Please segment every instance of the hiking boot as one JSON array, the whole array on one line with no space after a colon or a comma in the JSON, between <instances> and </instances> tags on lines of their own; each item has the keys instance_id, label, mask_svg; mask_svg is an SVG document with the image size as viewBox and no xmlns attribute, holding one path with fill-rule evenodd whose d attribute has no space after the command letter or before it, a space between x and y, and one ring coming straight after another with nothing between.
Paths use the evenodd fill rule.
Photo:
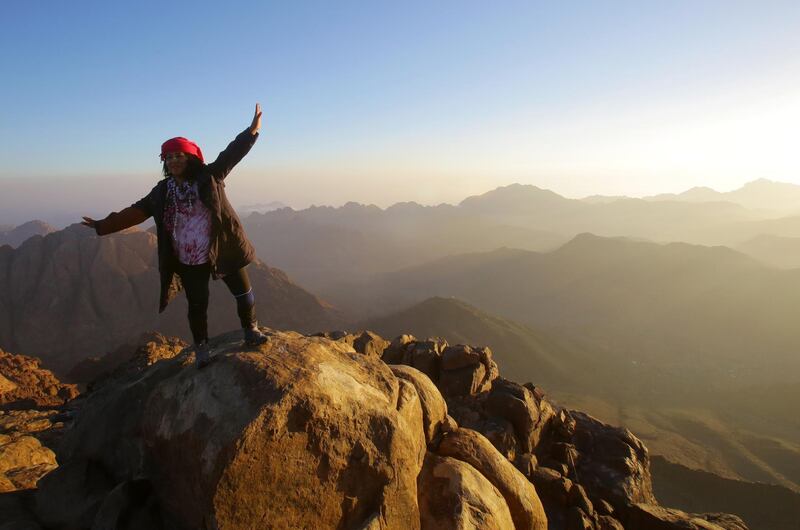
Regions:
<instances>
[{"instance_id":1,"label":"hiking boot","mask_svg":"<svg viewBox=\"0 0 800 530\"><path fill-rule=\"evenodd\" d=\"M250 346L257 346L264 343L268 341L268 336L261 332L255 323L252 327L244 329L244 339L245 345Z\"/></svg>"},{"instance_id":2,"label":"hiking boot","mask_svg":"<svg viewBox=\"0 0 800 530\"><path fill-rule=\"evenodd\" d=\"M197 369L201 369L209 364L211 360L210 353L210 349L207 339L195 345L196 365Z\"/></svg>"}]
</instances>

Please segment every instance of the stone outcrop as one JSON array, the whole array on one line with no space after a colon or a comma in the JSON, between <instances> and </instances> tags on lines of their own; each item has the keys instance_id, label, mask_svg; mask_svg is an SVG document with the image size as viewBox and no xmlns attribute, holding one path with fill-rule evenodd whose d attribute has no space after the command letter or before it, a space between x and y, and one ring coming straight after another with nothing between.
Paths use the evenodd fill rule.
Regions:
<instances>
[{"instance_id":1,"label":"stone outcrop","mask_svg":"<svg viewBox=\"0 0 800 530\"><path fill-rule=\"evenodd\" d=\"M399 379L406 380L413 384L417 392L422 409L423 428L427 443L432 443L441 432L448 418L446 403L436 387L425 375L413 368L401 365L392 365L391 368L394 375Z\"/></svg>"},{"instance_id":2,"label":"stone outcrop","mask_svg":"<svg viewBox=\"0 0 800 530\"><path fill-rule=\"evenodd\" d=\"M419 498L421 513L421 526L425 528L447 530L457 530L470 528L490 530L504 530L514 528L514 523L508 505L499 490L482 474L472 466L456 458L442 457L428 452L422 473L419 478Z\"/></svg>"},{"instance_id":3,"label":"stone outcrop","mask_svg":"<svg viewBox=\"0 0 800 530\"><path fill-rule=\"evenodd\" d=\"M575 434L570 441L553 445L552 453L558 461L575 463L575 473L581 477L581 481L594 497L606 499L616 505L644 503L657 504L652 489L648 451L639 439L626 429L607 425L583 413L574 411L570 414L576 421Z\"/></svg>"},{"instance_id":4,"label":"stone outcrop","mask_svg":"<svg viewBox=\"0 0 800 530\"><path fill-rule=\"evenodd\" d=\"M29 239L18 248L0 247L0 347L14 352L34 352L48 366L60 373L65 373L84 358L101 356L137 338L141 333L153 330L190 340L185 297L181 294L168 307L164 313L158 314L159 279L155 235L136 228L99 238L87 227L77 224L48 235ZM247 268L257 299L257 310L263 324L277 328L310 331L337 326L340 316L336 310L291 281L284 272L256 261ZM210 334L239 327L234 301L223 282L215 281L211 284Z\"/></svg>"},{"instance_id":5,"label":"stone outcrop","mask_svg":"<svg viewBox=\"0 0 800 530\"><path fill-rule=\"evenodd\" d=\"M185 349L175 356L119 373L114 384L96 385L87 396L75 422L58 447L59 468L40 480L36 495L37 517L46 527L148 528L248 528L439 529L444 518L455 528L547 528L547 522L534 486L479 433L459 427L447 414L447 405L435 385L421 372L409 366L390 367L363 345L380 341L364 333L359 353L344 334L338 340L270 330L270 341L256 349L243 348L236 331L212 340L214 361L201 371L194 368L192 349Z\"/></svg>"},{"instance_id":6,"label":"stone outcrop","mask_svg":"<svg viewBox=\"0 0 800 530\"><path fill-rule=\"evenodd\" d=\"M14 437L7 435L0 435L0 492L5 492L35 488L39 479L57 467L55 456L52 450L43 446L37 438L30 436L20 436Z\"/></svg>"},{"instance_id":7,"label":"stone outcrop","mask_svg":"<svg viewBox=\"0 0 800 530\"><path fill-rule=\"evenodd\" d=\"M34 489L39 479L58 467L53 449L64 431L64 416L58 408L79 395L75 385L61 383L51 371L42 368L40 360L31 357L11 354L0 350L0 493Z\"/></svg>"},{"instance_id":8,"label":"stone outcrop","mask_svg":"<svg viewBox=\"0 0 800 530\"><path fill-rule=\"evenodd\" d=\"M535 487L544 509L550 529L574 529L597 530L624 528L643 528L643 521L655 521L648 528L707 528L739 530L745 527L739 518L725 514L689 514L660 507L653 495L647 448L630 431L605 424L583 413L561 409L548 401L541 389L530 383L521 384L499 377L490 349L459 345L448 345L439 339L419 341L408 334L393 340L383 353L383 361L421 367L440 390L446 401L448 413L464 429L444 436L440 445L440 453L469 461L469 442L478 436L489 443ZM493 459L481 457L482 466L472 462L505 497L518 528L521 522L519 505L504 495L513 488L504 488L490 478L494 474L484 466Z\"/></svg>"},{"instance_id":9,"label":"stone outcrop","mask_svg":"<svg viewBox=\"0 0 800 530\"><path fill-rule=\"evenodd\" d=\"M122 346L111 352L101 357L94 357L86 359L77 364L67 375L67 379L76 383L91 391L95 388L114 380L128 373L138 372L160 360L168 359L176 356L189 345L184 341L174 337L167 337L157 332L149 332L141 335L137 340Z\"/></svg>"},{"instance_id":10,"label":"stone outcrop","mask_svg":"<svg viewBox=\"0 0 800 530\"><path fill-rule=\"evenodd\" d=\"M558 408L532 383L521 385L500 377L490 350L404 336L389 342L372 333L327 332L311 336L265 329L270 341L255 349L243 347L237 331L212 339L213 361L201 371L195 368L192 350L173 340L153 335L140 347L111 357L126 360L94 381L89 392L70 409L56 416L31 417L31 411L11 411L0 415L0 425L16 426L14 433L0 432L0 490L38 486L34 497L0 497L20 511L19 520L49 528L333 528L349 530L421 529L586 530L651 529L747 530L740 518L726 514L692 514L659 506L653 495L647 449L631 432L604 424L585 414ZM55 426L65 415L74 420L66 431ZM60 467L47 455L45 444L55 449ZM42 445L46 432L62 432ZM25 470L14 463L28 460Z\"/></svg>"},{"instance_id":11,"label":"stone outcrop","mask_svg":"<svg viewBox=\"0 0 800 530\"><path fill-rule=\"evenodd\" d=\"M438 448L441 455L453 457L471 464L496 487L506 501L516 528L521 529L543 530L547 529L545 513L534 487L513 465L500 454L482 434L469 429L460 429L454 432L446 434Z\"/></svg>"},{"instance_id":12,"label":"stone outcrop","mask_svg":"<svg viewBox=\"0 0 800 530\"><path fill-rule=\"evenodd\" d=\"M33 489L41 478L58 467L54 450L64 431L66 416L60 410L14 410L4 411L0 410L0 493Z\"/></svg>"},{"instance_id":13,"label":"stone outcrop","mask_svg":"<svg viewBox=\"0 0 800 530\"><path fill-rule=\"evenodd\" d=\"M22 355L16 355L0 350L0 408L6 409L10 408L27 409L37 407L56 407L78 396L78 388L74 385L61 383L51 371L43 368L39 359Z\"/></svg>"}]
</instances>

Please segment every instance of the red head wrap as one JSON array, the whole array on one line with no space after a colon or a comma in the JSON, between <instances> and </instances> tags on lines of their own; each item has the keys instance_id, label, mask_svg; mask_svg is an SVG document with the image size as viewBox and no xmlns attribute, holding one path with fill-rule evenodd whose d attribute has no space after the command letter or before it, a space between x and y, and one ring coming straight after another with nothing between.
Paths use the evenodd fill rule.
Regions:
<instances>
[{"instance_id":1,"label":"red head wrap","mask_svg":"<svg viewBox=\"0 0 800 530\"><path fill-rule=\"evenodd\" d=\"M183 137L177 137L166 141L162 144L160 157L163 162L166 154L176 152L181 152L195 156L200 159L200 161L204 163L204 159L200 147L193 142Z\"/></svg>"}]
</instances>

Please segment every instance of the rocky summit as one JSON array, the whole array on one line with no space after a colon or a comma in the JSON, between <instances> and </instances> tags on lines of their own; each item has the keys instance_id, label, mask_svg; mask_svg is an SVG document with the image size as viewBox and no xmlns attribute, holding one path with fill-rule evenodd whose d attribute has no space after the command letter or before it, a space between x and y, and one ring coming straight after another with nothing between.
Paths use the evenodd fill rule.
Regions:
<instances>
[{"instance_id":1,"label":"rocky summit","mask_svg":"<svg viewBox=\"0 0 800 530\"><path fill-rule=\"evenodd\" d=\"M557 407L532 383L521 385L501 377L491 350L404 335L390 342L374 334L325 333L312 336L264 329L270 341L256 348L244 347L239 331L212 339L212 364L198 371L190 347L151 363L130 361L84 395L67 431L54 446L59 464L25 498L0 495L0 513L7 506L5 521L17 528L222 529L489 529L504 530L587 529L747 529L738 517L722 514L689 514L659 506L651 490L648 450L629 431L606 425L586 415Z\"/></svg>"},{"instance_id":2,"label":"rocky summit","mask_svg":"<svg viewBox=\"0 0 800 530\"><path fill-rule=\"evenodd\" d=\"M39 359L22 355L15 355L0 349L0 407L5 408L27 409L37 407L53 407L61 405L78 396L78 388L74 385L61 383L51 371L43 368Z\"/></svg>"}]
</instances>

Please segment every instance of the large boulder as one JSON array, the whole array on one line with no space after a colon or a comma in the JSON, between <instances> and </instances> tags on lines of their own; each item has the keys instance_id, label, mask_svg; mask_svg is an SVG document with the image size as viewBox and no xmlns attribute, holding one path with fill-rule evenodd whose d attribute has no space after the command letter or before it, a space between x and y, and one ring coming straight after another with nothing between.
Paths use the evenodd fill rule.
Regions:
<instances>
[{"instance_id":1,"label":"large boulder","mask_svg":"<svg viewBox=\"0 0 800 530\"><path fill-rule=\"evenodd\" d=\"M425 435L427 443L432 443L439 432L442 426L446 421L448 414L447 404L436 387L426 375L413 367L402 365L393 365L391 368L394 375L400 379L406 380L413 384L421 401L423 416L423 422Z\"/></svg>"},{"instance_id":2,"label":"large boulder","mask_svg":"<svg viewBox=\"0 0 800 530\"><path fill-rule=\"evenodd\" d=\"M426 448L422 406L415 385L393 375L389 367L374 356L358 354L348 344L291 333L272 333L269 341L257 350L242 349L238 332L212 340L214 362L199 372L189 350L94 392L88 398L74 426L61 445L58 458L67 464L53 474L72 472L70 480L44 480L37 496L40 517L48 517L48 525L67 526L112 519L121 506L135 505L134 513L150 510L156 498L162 520L177 528L220 527L262 527L267 520L272 528L412 529L420 526L416 480L422 468ZM71 488L93 493L69 514ZM143 479L151 485L150 493L137 501L125 500L126 490L149 491L140 485ZM64 516L54 521L57 507ZM139 481L137 488L124 485Z\"/></svg>"},{"instance_id":3,"label":"large boulder","mask_svg":"<svg viewBox=\"0 0 800 530\"><path fill-rule=\"evenodd\" d=\"M367 330L354 338L353 342L353 346L356 351L363 354L376 356L380 358L390 343L375 333Z\"/></svg>"},{"instance_id":4,"label":"large boulder","mask_svg":"<svg viewBox=\"0 0 800 530\"><path fill-rule=\"evenodd\" d=\"M460 429L446 434L438 448L438 455L449 456L468 463L474 467L496 487L507 502L516 530L545 530L547 526L547 518L540 500L534 487L509 461L505 459L483 435L469 429Z\"/></svg>"},{"instance_id":5,"label":"large boulder","mask_svg":"<svg viewBox=\"0 0 800 530\"><path fill-rule=\"evenodd\" d=\"M496 487L485 477L469 464L453 458L437 456L428 452L422 472L419 478L419 500L422 530L507 530L513 528L514 524L507 503Z\"/></svg>"},{"instance_id":6,"label":"large boulder","mask_svg":"<svg viewBox=\"0 0 800 530\"><path fill-rule=\"evenodd\" d=\"M4 411L0 410L0 492L34 489L39 480L58 466L53 449L64 432L63 413L57 410L16 410Z\"/></svg>"},{"instance_id":7,"label":"large boulder","mask_svg":"<svg viewBox=\"0 0 800 530\"><path fill-rule=\"evenodd\" d=\"M0 434L0 492L3 492L34 488L40 478L57 467L55 456L54 452L41 444L39 440L32 436L18 436L14 437L4 434Z\"/></svg>"},{"instance_id":8,"label":"large boulder","mask_svg":"<svg viewBox=\"0 0 800 530\"><path fill-rule=\"evenodd\" d=\"M403 358L402 363L413 367L424 373L433 381L438 383L439 379L442 359L442 353L447 346L447 342L442 339L433 338L425 341L418 341L412 344L407 347Z\"/></svg>"},{"instance_id":9,"label":"large boulder","mask_svg":"<svg viewBox=\"0 0 800 530\"><path fill-rule=\"evenodd\" d=\"M577 473L588 494L593 498L607 499L617 507L640 503L656 506L657 502L653 493L648 450L639 439L626 429L605 424L586 414L575 411L569 412L575 423L573 440L578 456L574 464L577 468ZM565 450L573 446L568 445Z\"/></svg>"},{"instance_id":10,"label":"large boulder","mask_svg":"<svg viewBox=\"0 0 800 530\"><path fill-rule=\"evenodd\" d=\"M523 386L503 378L497 378L493 383L486 402L486 409L489 413L506 419L511 422L521 446L521 452L526 453L532 452L539 442L545 425L553 414L552 408L543 399L538 399L534 392Z\"/></svg>"},{"instance_id":11,"label":"large boulder","mask_svg":"<svg viewBox=\"0 0 800 530\"><path fill-rule=\"evenodd\" d=\"M439 388L446 397L465 396L473 395L488 391L491 387L493 380L498 377L499 371L489 348L473 348L472 346L459 344L459 345L445 347L441 354L439 377Z\"/></svg>"},{"instance_id":12,"label":"large boulder","mask_svg":"<svg viewBox=\"0 0 800 530\"><path fill-rule=\"evenodd\" d=\"M382 354L382 359L388 364L399 364L403 362L407 348L416 342L415 336L405 334L397 337L390 342L389 346L385 348Z\"/></svg>"}]
</instances>

